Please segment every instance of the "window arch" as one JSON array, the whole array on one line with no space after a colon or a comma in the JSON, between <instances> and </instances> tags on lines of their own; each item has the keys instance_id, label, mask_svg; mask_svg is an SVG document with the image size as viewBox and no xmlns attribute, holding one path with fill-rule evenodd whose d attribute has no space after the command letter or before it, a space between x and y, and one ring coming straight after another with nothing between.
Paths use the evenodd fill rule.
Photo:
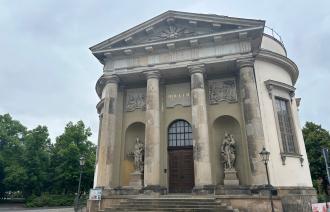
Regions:
<instances>
[{"instance_id":1,"label":"window arch","mask_svg":"<svg viewBox=\"0 0 330 212\"><path fill-rule=\"evenodd\" d=\"M171 147L176 147L191 146L193 145L192 140L192 130L191 126L187 121L183 120L177 120L173 122L172 122L168 129L168 146Z\"/></svg>"}]
</instances>

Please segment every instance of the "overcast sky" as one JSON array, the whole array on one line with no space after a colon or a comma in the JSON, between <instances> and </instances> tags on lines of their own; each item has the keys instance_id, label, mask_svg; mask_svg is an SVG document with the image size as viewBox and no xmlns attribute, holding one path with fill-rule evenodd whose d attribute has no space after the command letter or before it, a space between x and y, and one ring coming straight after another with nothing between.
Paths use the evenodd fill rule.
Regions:
<instances>
[{"instance_id":1,"label":"overcast sky","mask_svg":"<svg viewBox=\"0 0 330 212\"><path fill-rule=\"evenodd\" d=\"M81 0L77 1L63 0L34 0L25 1L5 0L0 0L0 114L8 113L31 129L39 124L48 126L49 131L52 139L61 134L67 122L83 120L87 126L91 127L93 134L92 139L94 143L97 139L98 117L95 107L98 101L95 89L96 80L102 73L102 66L90 52L89 47L162 13L168 10L173 10L202 13L210 13L229 16L266 20L266 25L274 28L282 37L287 49L288 55L298 66L300 70L300 75L298 79L296 96L302 98L300 113L301 125L306 121L313 121L330 130L330 4L330 0L310 1L293 0L269 1L263 0L255 1L237 0L233 1L211 0L172 0L162 1L130 0L112 1Z\"/></svg>"}]
</instances>

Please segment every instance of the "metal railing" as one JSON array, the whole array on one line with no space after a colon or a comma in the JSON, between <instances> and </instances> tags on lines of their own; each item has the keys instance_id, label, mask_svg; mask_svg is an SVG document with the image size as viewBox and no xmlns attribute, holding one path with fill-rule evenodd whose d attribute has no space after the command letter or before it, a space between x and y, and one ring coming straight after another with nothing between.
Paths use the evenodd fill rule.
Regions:
<instances>
[{"instance_id":1,"label":"metal railing","mask_svg":"<svg viewBox=\"0 0 330 212\"><path fill-rule=\"evenodd\" d=\"M284 45L284 43L281 36L272 28L267 26L265 26L265 28L264 33L269 35L273 37L279 41Z\"/></svg>"}]
</instances>

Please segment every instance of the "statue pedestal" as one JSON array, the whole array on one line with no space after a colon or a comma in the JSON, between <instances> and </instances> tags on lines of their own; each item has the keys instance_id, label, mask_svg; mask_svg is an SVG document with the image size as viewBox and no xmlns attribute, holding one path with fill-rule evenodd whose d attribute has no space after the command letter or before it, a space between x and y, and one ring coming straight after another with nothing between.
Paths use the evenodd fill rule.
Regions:
<instances>
[{"instance_id":1,"label":"statue pedestal","mask_svg":"<svg viewBox=\"0 0 330 212\"><path fill-rule=\"evenodd\" d=\"M143 187L142 178L142 173L138 171L136 171L130 174L130 179L129 186L137 189L141 189Z\"/></svg>"},{"instance_id":2,"label":"statue pedestal","mask_svg":"<svg viewBox=\"0 0 330 212\"><path fill-rule=\"evenodd\" d=\"M225 173L224 181L224 185L239 185L239 179L237 177L237 171L234 169L225 169L224 173Z\"/></svg>"}]
</instances>

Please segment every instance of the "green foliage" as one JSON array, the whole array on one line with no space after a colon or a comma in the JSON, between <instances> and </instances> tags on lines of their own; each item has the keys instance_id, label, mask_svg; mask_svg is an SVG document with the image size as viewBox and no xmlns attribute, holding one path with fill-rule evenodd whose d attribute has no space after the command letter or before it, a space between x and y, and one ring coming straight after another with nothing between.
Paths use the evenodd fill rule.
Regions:
<instances>
[{"instance_id":1,"label":"green foliage","mask_svg":"<svg viewBox=\"0 0 330 212\"><path fill-rule=\"evenodd\" d=\"M33 195L28 198L27 197L26 203L25 203L27 207L42 207L46 206L50 207L55 206L72 206L74 202L74 195L51 195L47 193L46 193L39 196L37 196Z\"/></svg>"},{"instance_id":2,"label":"green foliage","mask_svg":"<svg viewBox=\"0 0 330 212\"><path fill-rule=\"evenodd\" d=\"M85 159L85 165L83 169L82 191L88 191L92 186L94 169L95 159L96 146L92 142L88 141L88 137L90 137L91 133L90 128L85 128L83 121L78 121L75 125L71 122L68 123L63 134L56 138L56 142L54 146L52 158L52 167L54 171L54 191L58 193L64 193L64 194L76 192L79 179L79 159L82 155Z\"/></svg>"},{"instance_id":3,"label":"green foliage","mask_svg":"<svg viewBox=\"0 0 330 212\"><path fill-rule=\"evenodd\" d=\"M43 126L39 126L32 130L28 131L25 136L24 143L24 152L23 156L24 166L26 169L26 173L28 178L25 182L24 191L25 196L33 194L40 195L42 191L46 190L49 183L49 176L50 168L49 170L50 162L50 156L51 144L47 127Z\"/></svg>"},{"instance_id":4,"label":"green foliage","mask_svg":"<svg viewBox=\"0 0 330 212\"><path fill-rule=\"evenodd\" d=\"M327 177L324 159L322 153L322 147L330 149L330 136L329 132L321 127L321 125L318 125L312 122L306 122L306 123L302 130L305 142L307 154L309 161L311 174L313 181L314 187L319 191L317 192L322 193L323 188L326 183L326 175ZM322 180L319 179L323 179L323 183ZM321 183L322 185L318 185Z\"/></svg>"},{"instance_id":5,"label":"green foliage","mask_svg":"<svg viewBox=\"0 0 330 212\"><path fill-rule=\"evenodd\" d=\"M0 199L4 197L5 192L9 190L23 190L24 184L27 178L26 171L23 162L23 156L24 148L22 139L26 132L26 128L19 122L15 120L13 120L9 114L0 115Z\"/></svg>"},{"instance_id":6,"label":"green foliage","mask_svg":"<svg viewBox=\"0 0 330 212\"><path fill-rule=\"evenodd\" d=\"M0 199L3 198L6 192L22 194L24 197L28 197L27 205L31 207L44 206L67 205L72 205L74 198L72 195L77 191L80 171L79 158L84 155L86 163L83 169L82 182L82 191L88 191L92 186L94 168L95 160L96 146L87 139L91 136L91 130L85 126L81 120L76 123L69 122L64 129L64 133L56 138L56 142L52 144L49 138L48 130L46 126L38 126L34 129L28 131L19 121L13 120L9 114L0 115ZM55 194L65 194L68 196L58 195Z\"/></svg>"}]
</instances>

